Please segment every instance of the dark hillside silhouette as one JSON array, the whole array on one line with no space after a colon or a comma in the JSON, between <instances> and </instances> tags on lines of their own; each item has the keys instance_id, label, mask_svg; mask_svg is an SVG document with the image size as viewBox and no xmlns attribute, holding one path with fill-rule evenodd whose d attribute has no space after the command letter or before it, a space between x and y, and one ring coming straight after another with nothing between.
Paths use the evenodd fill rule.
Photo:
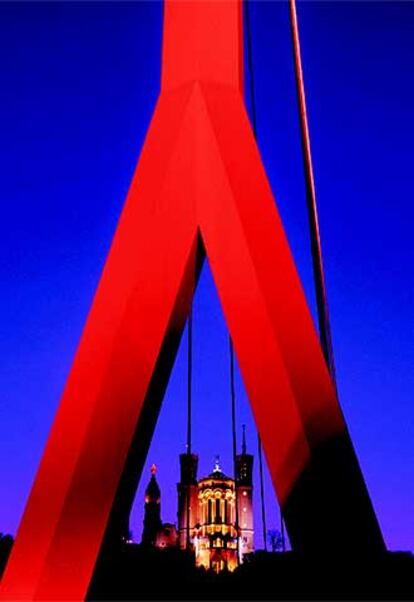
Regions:
<instances>
[{"instance_id":1,"label":"dark hillside silhouette","mask_svg":"<svg viewBox=\"0 0 414 602\"><path fill-rule=\"evenodd\" d=\"M365 557L344 558L332 553L328 555L301 556L292 552L280 553L257 552L250 555L247 561L232 573L224 571L219 574L195 568L192 556L175 548L163 550L130 544L120 546L109 554L101 554L89 592L88 598L92 600L131 600L138 599L169 600L212 599L267 600L273 599L298 600L414 600L414 557L409 553L385 553L369 560Z\"/></svg>"}]
</instances>

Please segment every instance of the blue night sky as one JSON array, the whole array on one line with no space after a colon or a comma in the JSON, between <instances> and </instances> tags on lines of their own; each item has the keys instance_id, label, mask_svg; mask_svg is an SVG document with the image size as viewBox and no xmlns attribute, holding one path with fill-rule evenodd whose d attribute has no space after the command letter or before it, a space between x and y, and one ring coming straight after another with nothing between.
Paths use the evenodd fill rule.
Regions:
<instances>
[{"instance_id":1,"label":"blue night sky","mask_svg":"<svg viewBox=\"0 0 414 602\"><path fill-rule=\"evenodd\" d=\"M96 3L4 3L0 4L0 197L1 201L0 264L0 396L0 531L15 533L54 416L146 132L159 89L162 22L161 2ZM313 152L340 399L387 544L392 549L414 549L414 229L414 4L409 2L305 2L298 5ZM259 146L312 311L314 303L287 3L267 1L250 3ZM223 471L231 473L231 439L228 342L227 332L208 266L204 268L194 305L194 449L200 454L200 475L211 471L215 454L220 454ZM136 539L141 535L143 494L152 461L159 466L163 520L175 521L178 454L184 450L186 391L186 339L184 335L138 494L131 525ZM241 379L237 373L238 422L247 424L248 448L256 453L256 434ZM279 526L279 511L267 477L266 496L268 528ZM256 485L256 545L262 546Z\"/></svg>"}]
</instances>

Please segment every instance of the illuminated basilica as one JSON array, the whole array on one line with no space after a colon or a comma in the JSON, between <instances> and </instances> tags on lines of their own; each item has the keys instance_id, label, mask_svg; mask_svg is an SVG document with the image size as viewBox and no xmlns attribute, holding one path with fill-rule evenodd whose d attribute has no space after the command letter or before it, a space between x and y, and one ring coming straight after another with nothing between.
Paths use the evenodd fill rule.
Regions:
<instances>
[{"instance_id":1,"label":"illuminated basilica","mask_svg":"<svg viewBox=\"0 0 414 602\"><path fill-rule=\"evenodd\" d=\"M224 569L232 571L243 561L245 555L253 552L253 514L252 499L253 487L252 482L253 456L247 453L246 448L245 435L243 430L242 453L236 456L236 479L226 476L222 471L217 457L213 471L206 477L197 480L198 455L188 453L180 455L180 481L177 486L178 496L178 526L161 522L161 494L157 483L155 466L151 467L151 478L145 493L145 508L142 544L160 548L177 547L183 550L189 549L194 553L196 565L219 572Z\"/></svg>"}]
</instances>

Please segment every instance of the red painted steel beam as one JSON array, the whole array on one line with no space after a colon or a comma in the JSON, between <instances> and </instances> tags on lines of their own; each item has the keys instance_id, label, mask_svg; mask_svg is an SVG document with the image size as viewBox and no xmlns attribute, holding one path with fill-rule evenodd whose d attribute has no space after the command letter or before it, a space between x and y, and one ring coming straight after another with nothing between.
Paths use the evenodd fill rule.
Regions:
<instances>
[{"instance_id":1,"label":"red painted steel beam","mask_svg":"<svg viewBox=\"0 0 414 602\"><path fill-rule=\"evenodd\" d=\"M171 0L165 4L162 90L98 288L1 585L0 599L78 600L85 597L131 447L154 379L167 379L195 287L201 238L209 261L262 441L267 460L293 545L300 550L314 549L314 516L319 520L318 533L323 545L331 547L350 525L344 507L363 531L358 533L362 547L380 549L382 541L349 438L286 238L245 111L242 93L242 14L239 0L182 2ZM160 370L160 358L171 341L173 351ZM150 441L143 431L142 446L146 453Z\"/></svg>"}]
</instances>

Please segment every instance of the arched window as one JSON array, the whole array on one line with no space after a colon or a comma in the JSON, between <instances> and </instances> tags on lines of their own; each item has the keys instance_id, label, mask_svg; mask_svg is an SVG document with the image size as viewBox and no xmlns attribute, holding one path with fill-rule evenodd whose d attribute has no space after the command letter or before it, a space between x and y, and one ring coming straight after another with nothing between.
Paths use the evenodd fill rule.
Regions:
<instances>
[{"instance_id":1,"label":"arched window","mask_svg":"<svg viewBox=\"0 0 414 602\"><path fill-rule=\"evenodd\" d=\"M217 523L221 523L222 521L221 522L220 504L220 499L218 498L216 498L216 517L215 522Z\"/></svg>"},{"instance_id":2,"label":"arched window","mask_svg":"<svg viewBox=\"0 0 414 602\"><path fill-rule=\"evenodd\" d=\"M210 499L208 499L208 524L211 524L212 522L212 500Z\"/></svg>"}]
</instances>

